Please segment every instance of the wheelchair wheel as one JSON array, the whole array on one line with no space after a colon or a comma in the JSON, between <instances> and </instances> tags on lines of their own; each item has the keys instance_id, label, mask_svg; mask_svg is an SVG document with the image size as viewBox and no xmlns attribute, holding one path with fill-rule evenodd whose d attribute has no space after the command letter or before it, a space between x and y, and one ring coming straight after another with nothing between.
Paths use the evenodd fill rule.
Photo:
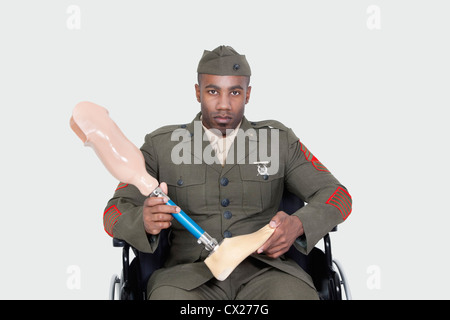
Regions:
<instances>
[{"instance_id":1,"label":"wheelchair wheel","mask_svg":"<svg viewBox=\"0 0 450 320\"><path fill-rule=\"evenodd\" d=\"M111 276L110 287L109 296L109 300L116 300L116 293L118 289L119 291L118 298L119 300L121 296L122 280L117 274L113 274L112 278Z\"/></svg>"},{"instance_id":2,"label":"wheelchair wheel","mask_svg":"<svg viewBox=\"0 0 450 320\"><path fill-rule=\"evenodd\" d=\"M340 280L339 287L343 287L345 294L347 300L352 300L352 298L349 286L348 281L345 274L342 266L338 260L334 259L333 262L336 267L337 271L337 272L339 275Z\"/></svg>"}]
</instances>

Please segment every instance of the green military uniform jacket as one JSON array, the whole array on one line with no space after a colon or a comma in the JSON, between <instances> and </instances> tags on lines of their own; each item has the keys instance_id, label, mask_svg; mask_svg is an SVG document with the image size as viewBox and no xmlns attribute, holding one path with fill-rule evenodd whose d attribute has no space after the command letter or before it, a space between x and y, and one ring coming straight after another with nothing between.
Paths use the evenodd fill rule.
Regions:
<instances>
[{"instance_id":1,"label":"green military uniform jacket","mask_svg":"<svg viewBox=\"0 0 450 320\"><path fill-rule=\"evenodd\" d=\"M201 227L220 242L224 237L241 235L251 233L268 224L277 211L285 187L308 204L293 214L302 220L305 235L294 244L297 249L307 254L325 234L338 224L344 221L351 212L351 198L347 191L298 139L291 129L276 121L249 122L244 116L240 127L243 131L257 133L247 135L247 144L244 154L237 152L236 147L232 153L233 159L227 159L227 163L223 166L219 163L208 163L198 157L198 144L200 141L203 151L210 143L197 135L205 133L195 132L194 121L200 121L200 112L191 124L166 126L147 135L141 150L145 159L147 171L160 182L166 182L168 186L168 196ZM209 254L186 229L173 219L170 234L170 253L165 265L167 268L151 286L156 287L163 284L176 286L188 290L199 286L213 277L203 261ZM145 232L142 215L142 205L145 198L134 186L120 183L117 188L112 199L108 202L104 215L105 230L112 236L125 240L140 251L151 253L155 251L158 245L158 236L150 236ZM248 159L265 160L259 158L258 148L251 148L251 142L262 142L261 131L271 129L278 129L279 137L279 168L276 173L269 175L258 174L257 165L249 162ZM295 263L283 256L277 259L271 259L262 254L251 255L272 266L302 279L313 287L312 278ZM172 151L185 147L184 151L192 151L189 155L184 154L185 163L174 164ZM171 140L174 130L186 130L183 139ZM267 138L269 144L272 135L266 133Z\"/></svg>"}]
</instances>

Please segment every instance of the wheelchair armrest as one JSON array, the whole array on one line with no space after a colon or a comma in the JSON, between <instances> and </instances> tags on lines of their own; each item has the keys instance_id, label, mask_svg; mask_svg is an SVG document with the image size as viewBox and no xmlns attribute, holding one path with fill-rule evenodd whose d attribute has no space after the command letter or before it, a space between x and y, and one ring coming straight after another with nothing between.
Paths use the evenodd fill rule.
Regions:
<instances>
[{"instance_id":1,"label":"wheelchair armrest","mask_svg":"<svg viewBox=\"0 0 450 320\"><path fill-rule=\"evenodd\" d=\"M127 246L127 242L123 240L115 238L113 238L113 247L125 247L126 244Z\"/></svg>"},{"instance_id":2,"label":"wheelchair armrest","mask_svg":"<svg viewBox=\"0 0 450 320\"><path fill-rule=\"evenodd\" d=\"M146 286L149 278L153 272L163 266L165 260L169 250L169 242L168 238L169 234L169 230L163 229L160 234L159 243L157 249L152 253L141 252L124 240L113 238L113 246L116 247L122 248L122 279L121 300L136 299L146 299ZM130 262L130 248L134 254L134 258Z\"/></svg>"}]
</instances>

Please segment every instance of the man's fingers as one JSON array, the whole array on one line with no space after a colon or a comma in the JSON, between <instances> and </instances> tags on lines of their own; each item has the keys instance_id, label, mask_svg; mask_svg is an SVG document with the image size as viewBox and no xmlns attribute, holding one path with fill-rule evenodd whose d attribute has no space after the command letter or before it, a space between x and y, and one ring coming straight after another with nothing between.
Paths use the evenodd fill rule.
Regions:
<instances>
[{"instance_id":1,"label":"man's fingers","mask_svg":"<svg viewBox=\"0 0 450 320\"><path fill-rule=\"evenodd\" d=\"M258 254L260 254L264 252L265 248L264 244L263 246L260 247L257 251Z\"/></svg>"},{"instance_id":2,"label":"man's fingers","mask_svg":"<svg viewBox=\"0 0 450 320\"><path fill-rule=\"evenodd\" d=\"M284 249L285 247L281 245L275 245L275 246L268 248L265 252L266 255L272 255Z\"/></svg>"},{"instance_id":3,"label":"man's fingers","mask_svg":"<svg viewBox=\"0 0 450 320\"><path fill-rule=\"evenodd\" d=\"M160 233L162 229L166 229L170 227L171 226L171 222L156 222L158 223L153 223L151 228L147 229L146 227L146 231L151 234L156 235Z\"/></svg>"},{"instance_id":4,"label":"man's fingers","mask_svg":"<svg viewBox=\"0 0 450 320\"><path fill-rule=\"evenodd\" d=\"M144 225L146 232L154 235L159 234L162 229L166 229L172 226L173 214L179 213L181 210L178 206L174 206L166 204L169 199L166 197L148 197L144 202L143 215ZM166 183L162 182L160 185L161 190L166 194L168 190Z\"/></svg>"},{"instance_id":5,"label":"man's fingers","mask_svg":"<svg viewBox=\"0 0 450 320\"><path fill-rule=\"evenodd\" d=\"M178 213L180 212L180 208L176 206L166 205L159 205L154 207L153 208L155 213L166 213L170 214L174 213Z\"/></svg>"},{"instance_id":6,"label":"man's fingers","mask_svg":"<svg viewBox=\"0 0 450 320\"><path fill-rule=\"evenodd\" d=\"M173 220L173 215L169 214L159 213L161 214L154 214L151 216L151 220L155 222L169 222Z\"/></svg>"},{"instance_id":7,"label":"man's fingers","mask_svg":"<svg viewBox=\"0 0 450 320\"><path fill-rule=\"evenodd\" d=\"M259 248L257 252L259 254L263 253L269 257L272 258L277 258L286 251L285 246L282 242L280 244L280 237L273 234L264 244L264 245Z\"/></svg>"},{"instance_id":8,"label":"man's fingers","mask_svg":"<svg viewBox=\"0 0 450 320\"><path fill-rule=\"evenodd\" d=\"M259 254L263 253L269 257L272 258L276 258L278 257L286 251L284 251L285 247L283 246L273 246L275 247L267 246L268 247L263 246L262 247L258 249L257 253Z\"/></svg>"},{"instance_id":9,"label":"man's fingers","mask_svg":"<svg viewBox=\"0 0 450 320\"><path fill-rule=\"evenodd\" d=\"M283 221L285 217L285 213L283 211L279 211L271 220L269 223L269 226L274 229L279 227ZM273 243L277 241L277 240L276 230L269 238L257 251L258 254L265 252L266 248L270 248L271 247Z\"/></svg>"},{"instance_id":10,"label":"man's fingers","mask_svg":"<svg viewBox=\"0 0 450 320\"><path fill-rule=\"evenodd\" d=\"M165 202L166 204L168 200L167 198L159 197L150 197L146 199L144 203L144 207L151 207L151 208L153 212L172 213L179 213L181 209L177 206L166 205Z\"/></svg>"},{"instance_id":11,"label":"man's fingers","mask_svg":"<svg viewBox=\"0 0 450 320\"><path fill-rule=\"evenodd\" d=\"M271 247L273 242L275 238L274 237L274 232L269 238L257 251L258 254L264 253L266 249Z\"/></svg>"},{"instance_id":12,"label":"man's fingers","mask_svg":"<svg viewBox=\"0 0 450 320\"><path fill-rule=\"evenodd\" d=\"M172 223L171 222L173 219L173 215L169 213L155 213L153 214L144 214L143 221L144 219L144 226L147 232L155 235L160 233L161 229L166 229L170 227L171 227ZM154 206L152 209L155 208Z\"/></svg>"},{"instance_id":13,"label":"man's fingers","mask_svg":"<svg viewBox=\"0 0 450 320\"><path fill-rule=\"evenodd\" d=\"M160 204L166 203L169 200L165 197L148 197L144 202L144 206L154 206Z\"/></svg>"},{"instance_id":14,"label":"man's fingers","mask_svg":"<svg viewBox=\"0 0 450 320\"><path fill-rule=\"evenodd\" d=\"M158 228L154 230L157 230L166 229L170 227L171 226L171 222L156 222L154 226Z\"/></svg>"}]
</instances>

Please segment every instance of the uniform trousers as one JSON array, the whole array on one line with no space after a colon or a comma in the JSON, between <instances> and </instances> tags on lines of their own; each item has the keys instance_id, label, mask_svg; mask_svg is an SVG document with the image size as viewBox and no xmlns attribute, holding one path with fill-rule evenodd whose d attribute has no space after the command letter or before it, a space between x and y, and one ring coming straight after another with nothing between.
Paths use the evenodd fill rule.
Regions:
<instances>
[{"instance_id":1,"label":"uniform trousers","mask_svg":"<svg viewBox=\"0 0 450 320\"><path fill-rule=\"evenodd\" d=\"M269 266L258 260L250 257L243 261L231 274L226 280L220 281L214 278L208 281L202 285L192 290L186 290L175 286L163 285L151 290L148 299L153 300L318 300L319 298L316 290L302 280L277 269Z\"/></svg>"}]
</instances>

